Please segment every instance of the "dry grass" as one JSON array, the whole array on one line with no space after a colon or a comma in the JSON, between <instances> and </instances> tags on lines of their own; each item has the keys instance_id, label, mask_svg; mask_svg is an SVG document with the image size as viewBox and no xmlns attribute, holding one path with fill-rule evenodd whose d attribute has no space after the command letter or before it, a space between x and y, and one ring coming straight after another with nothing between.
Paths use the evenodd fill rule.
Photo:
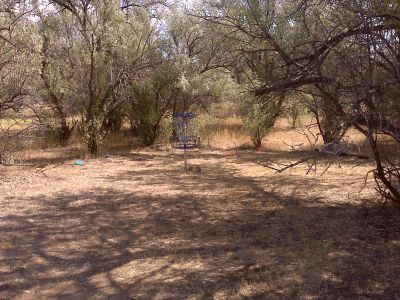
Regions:
<instances>
[{"instance_id":1,"label":"dry grass","mask_svg":"<svg viewBox=\"0 0 400 300\"><path fill-rule=\"evenodd\" d=\"M288 151L292 150L292 145L296 145L295 150L311 150L310 141L314 142L318 131L316 127L312 128L309 132L306 127L316 122L310 116L302 116L301 121L302 126L292 129L287 118L282 118L278 119L270 134L264 138L261 149L271 151ZM242 120L236 116L224 119L220 119L210 128L206 128L212 133L211 138L208 144L211 148L220 149L230 149L234 148L247 149L252 149L252 144L243 126ZM365 141L365 137L356 130L350 130L345 137L346 141L359 145L363 151L369 151ZM316 145L319 146L322 144L322 139L320 136Z\"/></svg>"},{"instance_id":2,"label":"dry grass","mask_svg":"<svg viewBox=\"0 0 400 300\"><path fill-rule=\"evenodd\" d=\"M176 150L141 149L118 151L111 146L114 156L88 159L83 167L72 165L80 150L75 147L51 149L25 155L25 161L35 160L36 167L0 167L0 298L11 299L269 299L393 299L399 298L400 252L399 215L397 211L382 208L377 204L371 181L362 189L366 172L373 166L368 163L354 167L359 162L349 158L340 159L340 165L334 165L325 176L306 174L306 165L299 166L288 173L276 174L258 163L272 160L293 161L309 154L305 151L293 153L281 142L282 137L288 141L295 138L295 133L279 126L266 141L265 146L269 151L240 150L201 150L191 152L191 163L201 165L202 173L182 173L182 153ZM326 159L319 162L319 171L330 161Z\"/></svg>"}]
</instances>

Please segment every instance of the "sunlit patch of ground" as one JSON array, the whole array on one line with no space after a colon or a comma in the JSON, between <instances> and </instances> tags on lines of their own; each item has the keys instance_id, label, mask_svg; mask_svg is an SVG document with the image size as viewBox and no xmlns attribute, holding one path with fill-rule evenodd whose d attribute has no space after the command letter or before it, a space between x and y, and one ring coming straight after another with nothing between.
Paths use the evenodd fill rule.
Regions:
<instances>
[{"instance_id":1,"label":"sunlit patch of ground","mask_svg":"<svg viewBox=\"0 0 400 300\"><path fill-rule=\"evenodd\" d=\"M383 210L377 203L372 183L368 180L363 190L365 175L372 165L367 163L354 167L359 162L351 158L340 159L340 166L335 164L324 176L319 176L330 161L327 157L318 163L317 172L306 175L308 165L302 165L279 175L259 163L273 161L294 161L309 154L276 150L268 152L249 150L198 150L190 153L190 163L202 166L202 173L184 173L181 151L141 149L88 160L84 166L75 166L71 157L58 163L46 157L36 166L0 167L0 289L0 298L31 299L238 299L254 298L319 299L355 298L394 299L400 296L400 252L399 213L389 209Z\"/></svg>"}]
</instances>

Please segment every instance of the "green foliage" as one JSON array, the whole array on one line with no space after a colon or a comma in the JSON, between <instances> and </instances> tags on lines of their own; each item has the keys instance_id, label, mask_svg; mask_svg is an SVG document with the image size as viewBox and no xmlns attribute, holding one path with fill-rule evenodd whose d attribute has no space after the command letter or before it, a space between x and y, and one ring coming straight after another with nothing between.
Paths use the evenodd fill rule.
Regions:
<instances>
[{"instance_id":1,"label":"green foliage","mask_svg":"<svg viewBox=\"0 0 400 300\"><path fill-rule=\"evenodd\" d=\"M301 102L296 99L294 99L288 103L286 110L287 116L288 114L290 124L293 130L298 125L301 120L302 116L306 115L307 111L305 105Z\"/></svg>"},{"instance_id":2,"label":"green foliage","mask_svg":"<svg viewBox=\"0 0 400 300\"><path fill-rule=\"evenodd\" d=\"M144 145L147 146L152 145L155 141L159 134L159 129L161 120L165 112L161 108L159 105L156 93L151 85L142 85L134 84L132 87L135 99L135 101L132 106L131 119L135 125L135 130Z\"/></svg>"},{"instance_id":3,"label":"green foliage","mask_svg":"<svg viewBox=\"0 0 400 300\"><path fill-rule=\"evenodd\" d=\"M84 7L75 2L68 3L59 0L52 1L59 12L53 13L38 5L36 7L37 14L40 18L41 29L45 47L43 52L42 71L42 77L45 87L44 98L60 117L64 119L67 112L81 115L81 129L83 140L88 146L88 150L93 154L97 153L102 142L108 133L121 127L123 119L121 108L129 95L121 93L131 81L133 76L140 70L144 69L154 52L153 47L158 42L153 38L154 30L149 11L138 7L134 13L125 14L120 8L118 2L88 1Z\"/></svg>"},{"instance_id":4,"label":"green foliage","mask_svg":"<svg viewBox=\"0 0 400 300\"><path fill-rule=\"evenodd\" d=\"M173 133L173 126L172 117L170 116L166 116L161 119L161 120L159 125L158 134L155 140L155 144L167 145L170 143L170 139Z\"/></svg>"},{"instance_id":5,"label":"green foliage","mask_svg":"<svg viewBox=\"0 0 400 300\"><path fill-rule=\"evenodd\" d=\"M82 137L82 140L87 144L89 152L92 154L98 154L101 145L106 137L107 132L102 129L103 120L102 117L94 117L89 120L84 118L83 117L78 127Z\"/></svg>"},{"instance_id":6,"label":"green foliage","mask_svg":"<svg viewBox=\"0 0 400 300\"><path fill-rule=\"evenodd\" d=\"M244 122L245 128L254 146L257 148L261 147L262 141L264 137L268 134L274 125L277 119L281 113L282 103L282 99L277 100L271 100L262 105L260 102L255 101L251 103L247 102L245 107L247 107Z\"/></svg>"},{"instance_id":7,"label":"green foliage","mask_svg":"<svg viewBox=\"0 0 400 300\"><path fill-rule=\"evenodd\" d=\"M195 125L195 130L199 135L203 146L209 146L210 142L215 134L215 129L218 123L218 120L213 114L205 113L197 117Z\"/></svg>"}]
</instances>

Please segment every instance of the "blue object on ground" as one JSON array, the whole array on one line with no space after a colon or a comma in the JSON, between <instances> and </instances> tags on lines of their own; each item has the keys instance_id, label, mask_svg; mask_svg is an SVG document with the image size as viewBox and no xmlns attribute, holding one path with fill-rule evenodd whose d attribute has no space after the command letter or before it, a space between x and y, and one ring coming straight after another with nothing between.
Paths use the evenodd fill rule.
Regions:
<instances>
[{"instance_id":1,"label":"blue object on ground","mask_svg":"<svg viewBox=\"0 0 400 300\"><path fill-rule=\"evenodd\" d=\"M180 113L175 113L173 114L173 118L192 118L196 117L196 114L195 113L187 112L178 112Z\"/></svg>"},{"instance_id":2,"label":"blue object on ground","mask_svg":"<svg viewBox=\"0 0 400 300\"><path fill-rule=\"evenodd\" d=\"M85 161L84 160L78 160L74 162L74 166L75 165L83 166L85 163Z\"/></svg>"}]
</instances>

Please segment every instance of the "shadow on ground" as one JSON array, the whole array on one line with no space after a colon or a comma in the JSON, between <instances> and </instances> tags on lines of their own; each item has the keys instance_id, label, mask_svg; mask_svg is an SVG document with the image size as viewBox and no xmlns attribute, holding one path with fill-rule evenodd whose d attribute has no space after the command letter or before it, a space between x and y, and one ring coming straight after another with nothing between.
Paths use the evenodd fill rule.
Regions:
<instances>
[{"instance_id":1,"label":"shadow on ground","mask_svg":"<svg viewBox=\"0 0 400 300\"><path fill-rule=\"evenodd\" d=\"M298 298L313 297L325 299L350 298L393 299L400 295L399 264L400 237L398 230L400 223L399 216L377 208L357 206L352 204L329 205L305 198L296 190L284 197L278 190L268 188L268 179L259 180L241 175L238 169L215 165L212 169L197 176L186 176L177 171L163 172L162 167L138 171L126 171L106 179L115 188L87 189L76 194L62 193L28 199L41 204L41 208L25 215L4 213L0 219L1 238L12 243L10 249L0 251L0 298L37 299L214 299ZM317 184L313 178L294 179L286 178L284 184L291 188L312 188ZM118 189L118 181L129 181L146 188L140 192ZM123 158L135 161L147 161L160 158L156 155L133 155ZM169 187L164 193L157 189L157 184Z\"/></svg>"}]
</instances>

